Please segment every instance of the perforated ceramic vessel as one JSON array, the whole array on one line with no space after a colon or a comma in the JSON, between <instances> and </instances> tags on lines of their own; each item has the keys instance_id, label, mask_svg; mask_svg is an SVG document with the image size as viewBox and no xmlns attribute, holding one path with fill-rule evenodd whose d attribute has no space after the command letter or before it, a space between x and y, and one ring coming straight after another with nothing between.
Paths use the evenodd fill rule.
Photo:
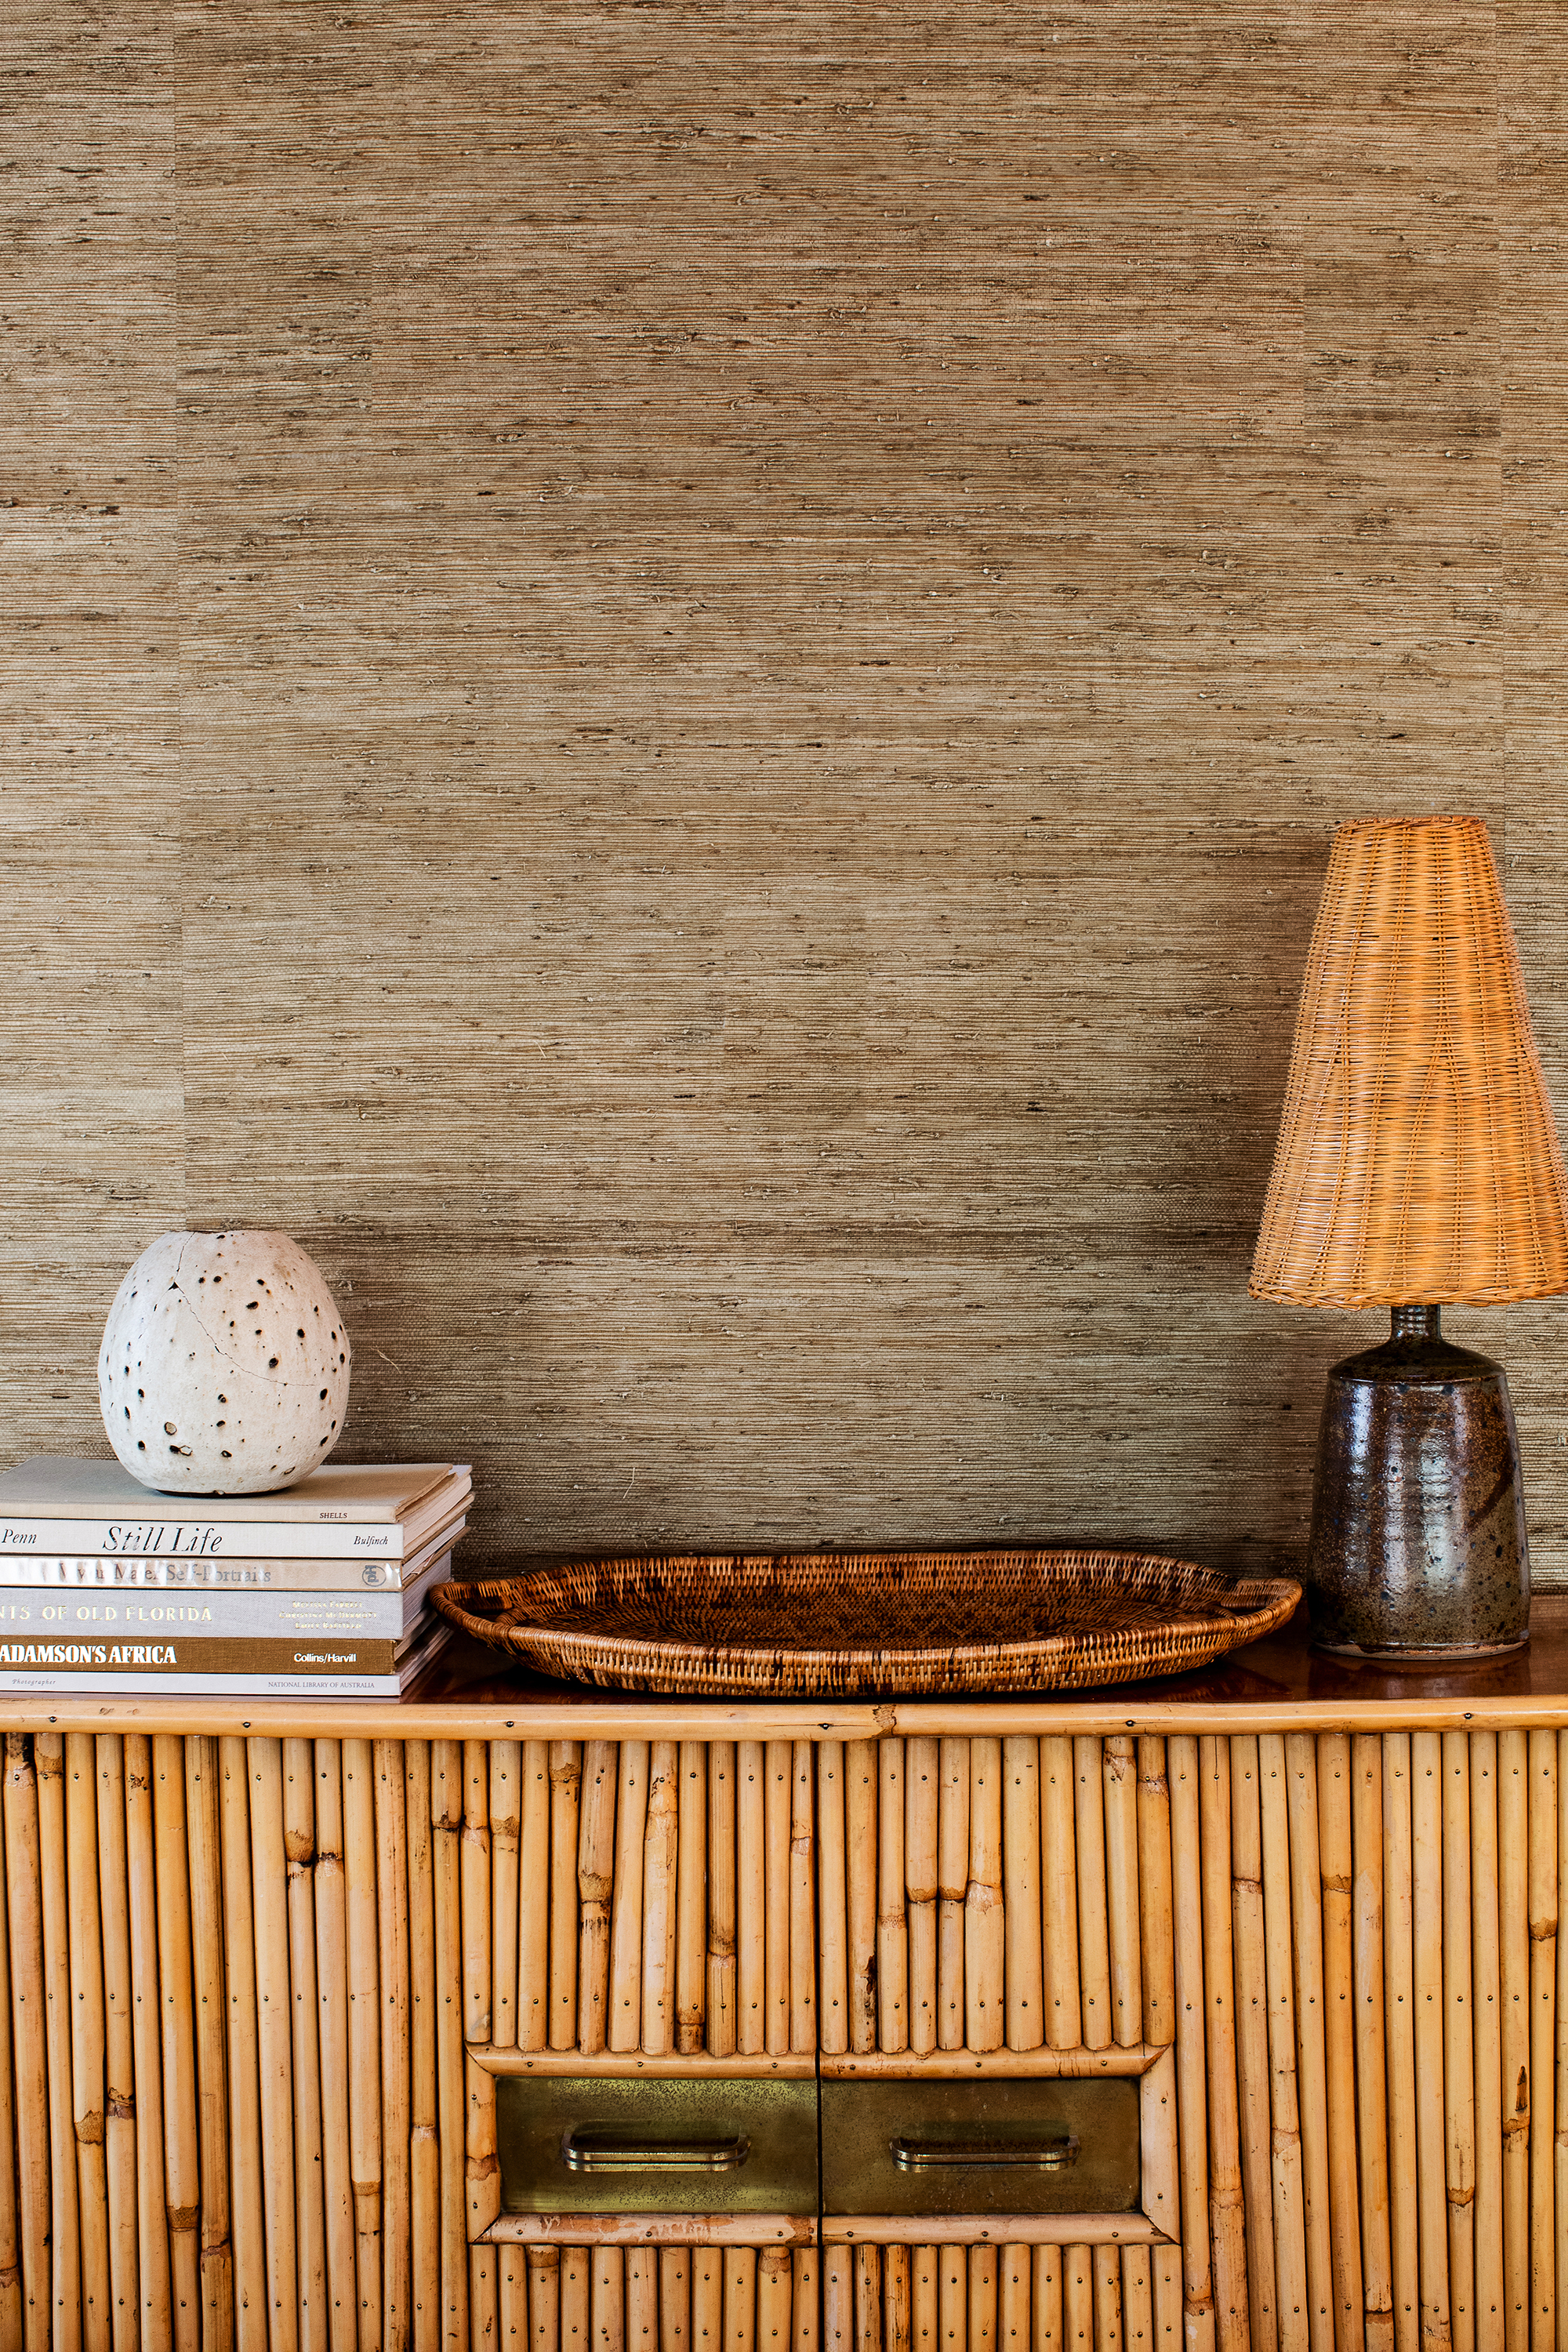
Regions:
<instances>
[{"instance_id":1,"label":"perforated ceramic vessel","mask_svg":"<svg viewBox=\"0 0 1568 2352\"><path fill-rule=\"evenodd\" d=\"M352 1350L339 1312L321 1274L302 1248L283 1232L257 1231L165 1234L145 1250L125 1276L107 1319L99 1360L100 1403L109 1440L124 1468L148 1487L176 1493L237 1495L272 1491L293 1485L323 1461L341 1433L349 1391Z\"/></svg>"}]
</instances>

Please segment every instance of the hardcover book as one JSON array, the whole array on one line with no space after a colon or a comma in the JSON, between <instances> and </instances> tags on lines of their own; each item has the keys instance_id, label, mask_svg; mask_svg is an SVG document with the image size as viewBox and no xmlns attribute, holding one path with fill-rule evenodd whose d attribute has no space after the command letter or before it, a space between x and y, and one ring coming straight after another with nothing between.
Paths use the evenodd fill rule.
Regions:
<instances>
[{"instance_id":1,"label":"hardcover book","mask_svg":"<svg viewBox=\"0 0 1568 2352\"><path fill-rule=\"evenodd\" d=\"M473 1483L468 1465L324 1465L290 1488L270 1495L209 1496L168 1495L142 1486L117 1461L36 1455L0 1475L0 1555L35 1553L186 1557L228 1556L403 1559L425 1548L460 1518Z\"/></svg>"},{"instance_id":2,"label":"hardcover book","mask_svg":"<svg viewBox=\"0 0 1568 2352\"><path fill-rule=\"evenodd\" d=\"M444 1647L449 1632L444 1621L433 1614L402 1640L189 1637L176 1627L157 1636L16 1638L0 1627L0 1696L31 1694L58 1697L99 1696L355 1698L389 1698L400 1696Z\"/></svg>"},{"instance_id":3,"label":"hardcover book","mask_svg":"<svg viewBox=\"0 0 1568 2352\"><path fill-rule=\"evenodd\" d=\"M300 1590L283 1584L234 1588L209 1585L34 1586L0 1581L0 1642L25 1639L160 1640L169 1634L244 1641L278 1637L400 1641L417 1622L430 1584L450 1567L450 1554L445 1554L419 1584L405 1588Z\"/></svg>"},{"instance_id":4,"label":"hardcover book","mask_svg":"<svg viewBox=\"0 0 1568 2352\"><path fill-rule=\"evenodd\" d=\"M0 1552L0 1586L41 1591L112 1591L140 1589L192 1591L392 1591L419 1597L449 1566L452 1548L467 1523L461 1517L410 1558L403 1559L195 1555Z\"/></svg>"}]
</instances>

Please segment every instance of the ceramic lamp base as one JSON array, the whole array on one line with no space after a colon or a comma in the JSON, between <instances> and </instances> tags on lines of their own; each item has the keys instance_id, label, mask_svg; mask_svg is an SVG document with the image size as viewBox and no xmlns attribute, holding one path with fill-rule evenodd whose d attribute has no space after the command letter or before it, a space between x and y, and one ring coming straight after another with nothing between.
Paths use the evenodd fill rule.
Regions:
<instances>
[{"instance_id":1,"label":"ceramic lamp base","mask_svg":"<svg viewBox=\"0 0 1568 2352\"><path fill-rule=\"evenodd\" d=\"M1483 1657L1522 1645L1529 1634L1528 1548L1515 1429L1505 1374L1500 1365L1444 1340L1436 1307L1394 1307L1393 1334L1385 1345L1343 1360L1330 1370L1321 1423L1306 1580L1316 1645L1387 1662Z\"/></svg>"}]
</instances>

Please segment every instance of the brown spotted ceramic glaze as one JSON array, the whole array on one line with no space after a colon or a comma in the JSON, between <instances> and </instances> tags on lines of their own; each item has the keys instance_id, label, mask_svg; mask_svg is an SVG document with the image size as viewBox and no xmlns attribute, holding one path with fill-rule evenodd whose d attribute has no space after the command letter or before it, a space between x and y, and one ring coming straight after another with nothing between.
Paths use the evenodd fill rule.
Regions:
<instances>
[{"instance_id":1,"label":"brown spotted ceramic glaze","mask_svg":"<svg viewBox=\"0 0 1568 2352\"><path fill-rule=\"evenodd\" d=\"M1395 1309L1393 1337L1382 1346L1340 1362L1329 1374L1321 1435L1307 1579L1315 1641L1323 1646L1367 1655L1484 1654L1524 1643L1529 1633L1529 1561L1516 1434L1505 1373L1494 1361L1444 1340L1436 1307Z\"/></svg>"}]
</instances>

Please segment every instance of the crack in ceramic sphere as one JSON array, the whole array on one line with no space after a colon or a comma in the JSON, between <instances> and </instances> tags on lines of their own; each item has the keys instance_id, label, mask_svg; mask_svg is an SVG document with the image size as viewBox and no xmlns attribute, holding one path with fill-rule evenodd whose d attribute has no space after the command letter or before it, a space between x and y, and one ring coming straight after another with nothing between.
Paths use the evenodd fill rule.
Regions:
<instances>
[{"instance_id":1,"label":"crack in ceramic sphere","mask_svg":"<svg viewBox=\"0 0 1568 2352\"><path fill-rule=\"evenodd\" d=\"M200 1314L195 1301L177 1279L170 1286L177 1291L186 1310L208 1342L215 1357L222 1359L237 1378L256 1382L258 1376L243 1365L232 1352L226 1352L226 1343L213 1334Z\"/></svg>"}]
</instances>

